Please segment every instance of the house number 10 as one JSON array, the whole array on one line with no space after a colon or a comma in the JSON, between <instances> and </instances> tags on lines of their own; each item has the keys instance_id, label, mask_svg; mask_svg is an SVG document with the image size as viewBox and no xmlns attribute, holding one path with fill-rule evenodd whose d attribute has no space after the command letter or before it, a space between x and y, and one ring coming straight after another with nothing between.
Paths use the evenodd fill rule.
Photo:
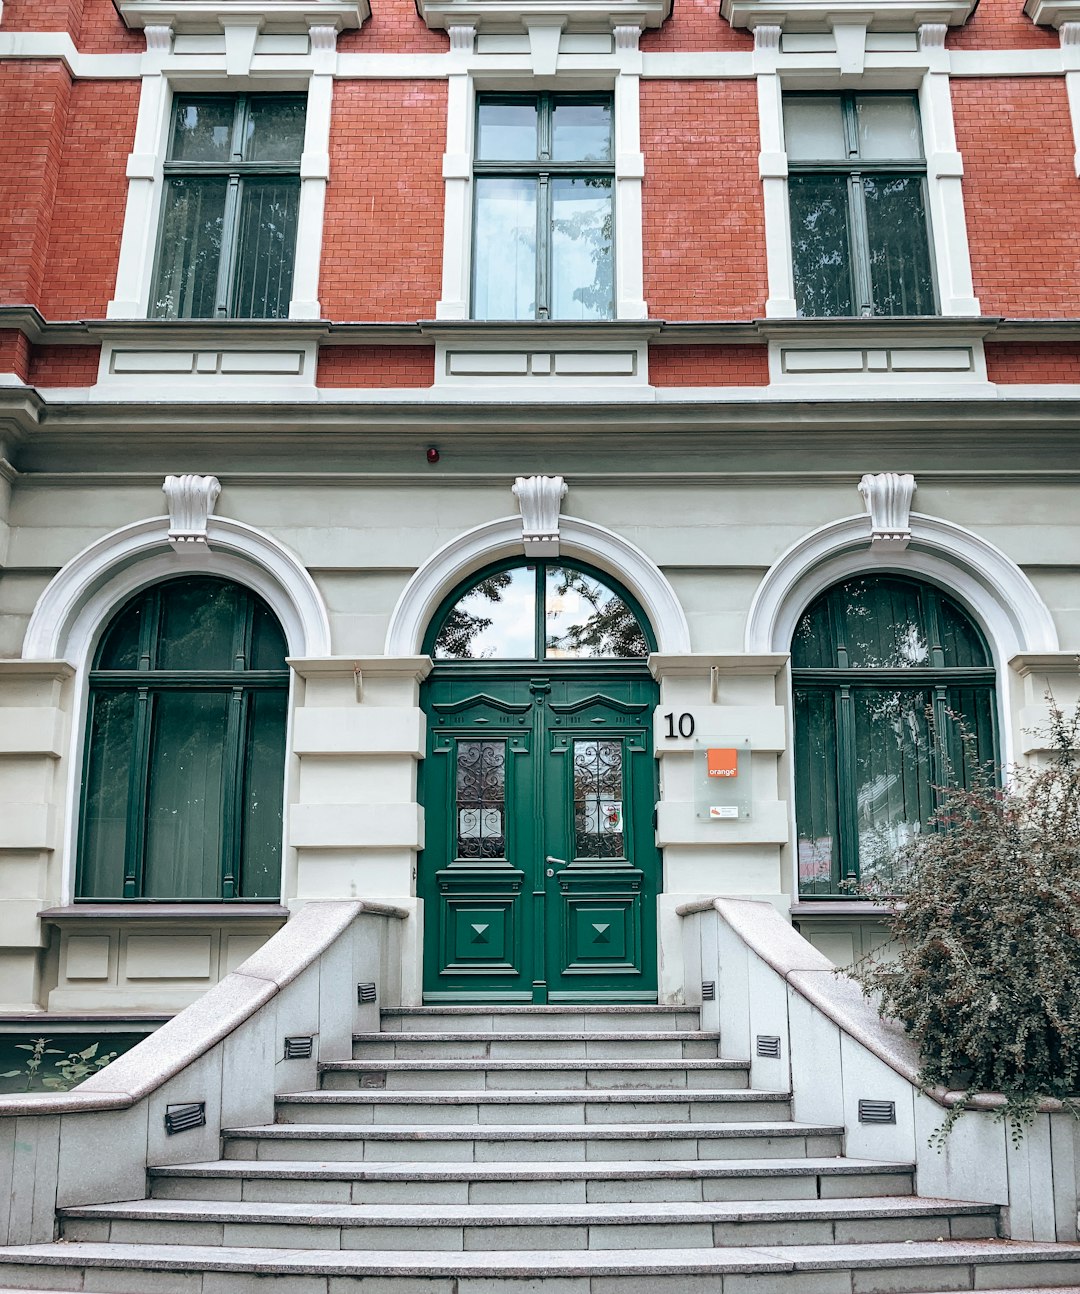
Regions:
<instances>
[{"instance_id":1,"label":"house number 10","mask_svg":"<svg viewBox=\"0 0 1080 1294\"><path fill-rule=\"evenodd\" d=\"M695 722L694 717L691 713L685 712L676 716L672 711L663 716L667 726L666 739L673 739L680 738L687 739L693 736L695 731Z\"/></svg>"}]
</instances>

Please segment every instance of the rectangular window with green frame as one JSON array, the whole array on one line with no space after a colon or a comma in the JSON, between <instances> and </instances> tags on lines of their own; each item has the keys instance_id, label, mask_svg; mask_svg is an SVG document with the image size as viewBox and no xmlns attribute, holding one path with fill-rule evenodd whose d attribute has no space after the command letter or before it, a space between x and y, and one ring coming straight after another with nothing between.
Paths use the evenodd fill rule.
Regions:
<instances>
[{"instance_id":1,"label":"rectangular window with green frame","mask_svg":"<svg viewBox=\"0 0 1080 1294\"><path fill-rule=\"evenodd\" d=\"M845 92L836 94L789 93L784 95L784 124L787 155L793 271L798 315L811 317L856 316L924 316L937 312L926 190L926 166L915 94Z\"/></svg>"},{"instance_id":2,"label":"rectangular window with green frame","mask_svg":"<svg viewBox=\"0 0 1080 1294\"><path fill-rule=\"evenodd\" d=\"M179 95L174 99L168 154L164 165L165 187L150 313L151 318L287 318L291 296L300 189L300 162L305 130L306 96L302 94Z\"/></svg>"},{"instance_id":3,"label":"rectangular window with green frame","mask_svg":"<svg viewBox=\"0 0 1080 1294\"><path fill-rule=\"evenodd\" d=\"M488 94L478 97L474 173L474 205L472 313L475 319L607 320L614 317L614 148L612 95L544 93L524 95Z\"/></svg>"}]
</instances>

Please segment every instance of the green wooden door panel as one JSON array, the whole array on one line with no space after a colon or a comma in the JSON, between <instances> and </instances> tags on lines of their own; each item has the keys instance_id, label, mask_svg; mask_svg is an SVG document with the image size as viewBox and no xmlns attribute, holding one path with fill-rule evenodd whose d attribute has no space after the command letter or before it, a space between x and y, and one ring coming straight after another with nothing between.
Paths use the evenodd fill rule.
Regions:
<instances>
[{"instance_id":1,"label":"green wooden door panel","mask_svg":"<svg viewBox=\"0 0 1080 1294\"><path fill-rule=\"evenodd\" d=\"M506 665L438 665L424 687L424 706L429 722L428 756L421 774L427 833L417 885L425 904L425 1001L654 1001L656 997L655 900L660 884L660 858L654 842L655 770L651 746L651 723L658 690L643 663L578 661Z\"/></svg>"}]
</instances>

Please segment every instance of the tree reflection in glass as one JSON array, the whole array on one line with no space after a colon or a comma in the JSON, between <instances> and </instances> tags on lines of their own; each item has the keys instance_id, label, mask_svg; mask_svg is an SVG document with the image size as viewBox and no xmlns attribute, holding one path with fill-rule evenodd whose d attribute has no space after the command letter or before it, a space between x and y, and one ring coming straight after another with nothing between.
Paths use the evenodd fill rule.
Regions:
<instances>
[{"instance_id":1,"label":"tree reflection in glass","mask_svg":"<svg viewBox=\"0 0 1080 1294\"><path fill-rule=\"evenodd\" d=\"M502 658L531 658L534 654L534 628L535 568L524 567L493 574L480 581L450 609L438 633L433 650L434 659L459 660Z\"/></svg>"},{"instance_id":2,"label":"tree reflection in glass","mask_svg":"<svg viewBox=\"0 0 1080 1294\"><path fill-rule=\"evenodd\" d=\"M624 600L598 580L573 567L551 566L547 570L545 644L547 658L643 657L648 655L648 645L637 617Z\"/></svg>"}]
</instances>

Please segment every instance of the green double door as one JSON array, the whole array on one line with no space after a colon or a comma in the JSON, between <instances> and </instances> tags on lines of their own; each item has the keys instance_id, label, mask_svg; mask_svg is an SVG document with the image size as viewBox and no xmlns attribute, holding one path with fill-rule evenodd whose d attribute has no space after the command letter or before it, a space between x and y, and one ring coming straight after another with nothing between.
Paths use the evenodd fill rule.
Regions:
<instances>
[{"instance_id":1,"label":"green double door","mask_svg":"<svg viewBox=\"0 0 1080 1294\"><path fill-rule=\"evenodd\" d=\"M421 856L418 889L425 902L425 1001L586 1002L656 1001L656 895L660 885L660 858L654 842L655 771L651 732L657 689L643 664L548 663L521 666L436 667L424 690L430 742L423 772L427 846Z\"/></svg>"}]
</instances>

